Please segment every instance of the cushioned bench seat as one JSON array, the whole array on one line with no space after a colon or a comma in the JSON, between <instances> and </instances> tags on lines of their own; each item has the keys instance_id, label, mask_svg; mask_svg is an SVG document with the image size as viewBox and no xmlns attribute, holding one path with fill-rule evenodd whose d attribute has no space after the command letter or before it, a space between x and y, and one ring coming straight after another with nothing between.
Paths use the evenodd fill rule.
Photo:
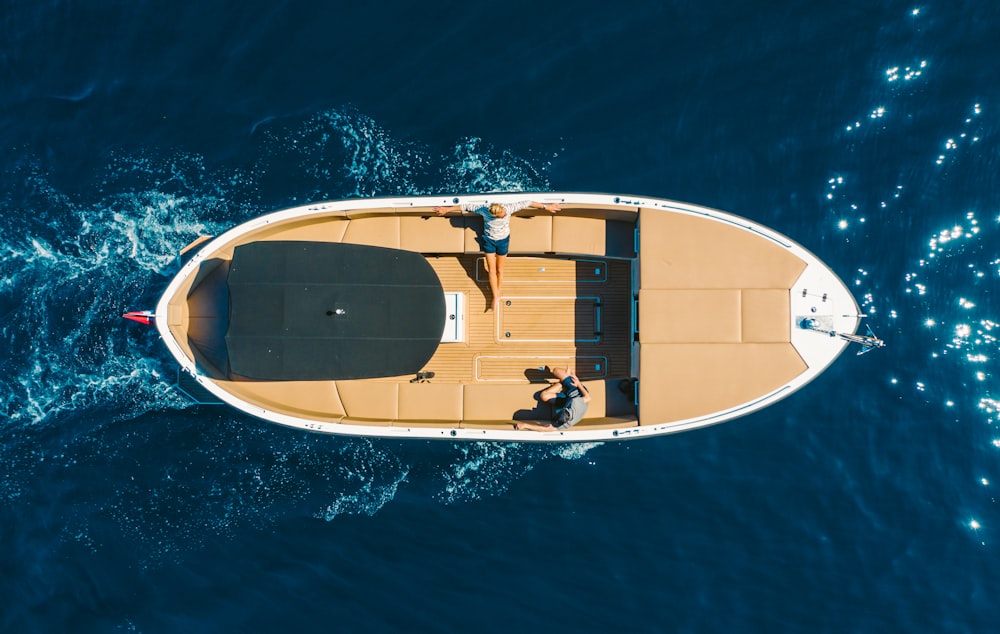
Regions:
<instances>
[{"instance_id":1,"label":"cushioned bench seat","mask_svg":"<svg viewBox=\"0 0 1000 634\"><path fill-rule=\"evenodd\" d=\"M374 215L351 219L343 238L342 242L389 248L400 248L400 217L393 215Z\"/></svg>"},{"instance_id":2,"label":"cushioned bench seat","mask_svg":"<svg viewBox=\"0 0 1000 634\"><path fill-rule=\"evenodd\" d=\"M556 253L579 254L602 256L606 255L607 249L607 223L603 219L579 217L565 215L561 212L551 218L552 228L552 237L550 250Z\"/></svg>"},{"instance_id":3,"label":"cushioned bench seat","mask_svg":"<svg viewBox=\"0 0 1000 634\"><path fill-rule=\"evenodd\" d=\"M643 424L652 425L694 418L746 403L779 388L806 370L806 365L791 343L720 343L707 345L698 343L643 343L640 350L640 364L642 371L639 406Z\"/></svg>"},{"instance_id":4,"label":"cushioned bench seat","mask_svg":"<svg viewBox=\"0 0 1000 634\"><path fill-rule=\"evenodd\" d=\"M279 382L253 381L244 382L236 381L229 384L229 388L233 393L262 408L278 411L287 411L301 417L322 421L333 422L341 420L346 414L340 398L336 381L283 381Z\"/></svg>"},{"instance_id":5,"label":"cushioned bench seat","mask_svg":"<svg viewBox=\"0 0 1000 634\"><path fill-rule=\"evenodd\" d=\"M400 216L399 221L400 238L399 245L401 249L423 253L463 253L465 249L465 234L472 231L468 229L466 219L459 217Z\"/></svg>"},{"instance_id":6,"label":"cushioned bench seat","mask_svg":"<svg viewBox=\"0 0 1000 634\"><path fill-rule=\"evenodd\" d=\"M703 217L645 209L640 211L640 263L641 289L699 289L715 288L790 289L807 264L781 244L723 222L707 222Z\"/></svg>"},{"instance_id":7,"label":"cushioned bench seat","mask_svg":"<svg viewBox=\"0 0 1000 634\"><path fill-rule=\"evenodd\" d=\"M712 289L643 290L639 294L639 334L641 343L777 343L790 341L791 327L789 290L780 289Z\"/></svg>"},{"instance_id":8,"label":"cushioned bench seat","mask_svg":"<svg viewBox=\"0 0 1000 634\"><path fill-rule=\"evenodd\" d=\"M328 401L332 408L340 411L343 423L412 427L436 427L449 425L474 428L501 428L510 426L512 420L548 420L550 408L536 401L535 395L549 384L542 383L484 383L470 384L426 382L422 383L401 383L373 380L338 381L329 391L337 398L336 403ZM635 423L634 416L629 412L619 413L620 406L611 407L617 412L608 412L606 380L585 382L592 399L584 419L577 425L617 427ZM315 394L303 389L304 402L315 403L316 408L322 407L321 400Z\"/></svg>"},{"instance_id":9,"label":"cushioned bench seat","mask_svg":"<svg viewBox=\"0 0 1000 634\"><path fill-rule=\"evenodd\" d=\"M389 381L367 380L337 381L337 386L346 416L344 422L359 421L376 421L388 423L395 421L426 421L458 423L462 416L463 390L460 384L426 382L422 383L400 383Z\"/></svg>"},{"instance_id":10,"label":"cushioned bench seat","mask_svg":"<svg viewBox=\"0 0 1000 634\"><path fill-rule=\"evenodd\" d=\"M573 215L574 210L565 210L555 214L540 212L515 215L511 223L511 253L555 253L634 258L634 220L607 220L595 217Z\"/></svg>"},{"instance_id":11,"label":"cushioned bench seat","mask_svg":"<svg viewBox=\"0 0 1000 634\"><path fill-rule=\"evenodd\" d=\"M469 227L468 220L460 216L438 217L430 210L422 212L403 215L383 214L360 214L350 218L343 236L343 242L390 248L396 248L424 253L462 253L466 251L467 234L470 234L474 242L475 230ZM479 250L477 244L474 250Z\"/></svg>"},{"instance_id":12,"label":"cushioned bench seat","mask_svg":"<svg viewBox=\"0 0 1000 634\"><path fill-rule=\"evenodd\" d=\"M436 426L444 422L457 424L462 419L464 394L463 385L452 383L442 383L427 382L423 383L398 383L398 393L399 403L397 421L394 425L407 421L417 422L427 421Z\"/></svg>"},{"instance_id":13,"label":"cushioned bench seat","mask_svg":"<svg viewBox=\"0 0 1000 634\"><path fill-rule=\"evenodd\" d=\"M552 251L552 214L546 212L542 215L526 212L521 212L513 216L510 225L511 234L510 243L510 250L514 253L544 253Z\"/></svg>"},{"instance_id":14,"label":"cushioned bench seat","mask_svg":"<svg viewBox=\"0 0 1000 634\"><path fill-rule=\"evenodd\" d=\"M501 420L508 422L513 419L534 420L547 418L549 406L539 407L534 395L546 388L548 384L538 383L478 383L464 385L464 397L463 422ZM591 395L591 400L585 418L596 418L605 416L605 381L593 381L584 383Z\"/></svg>"},{"instance_id":15,"label":"cushioned bench seat","mask_svg":"<svg viewBox=\"0 0 1000 634\"><path fill-rule=\"evenodd\" d=\"M346 415L342 422L346 423L383 425L387 426L398 417L399 407L398 384L393 382L389 382L366 380L343 380L336 383Z\"/></svg>"},{"instance_id":16,"label":"cushioned bench seat","mask_svg":"<svg viewBox=\"0 0 1000 634\"><path fill-rule=\"evenodd\" d=\"M555 214L538 211L520 212L511 219L510 253L563 253L568 254L619 257L634 257L633 241L634 215L630 219L608 221L595 217L573 215L575 211L565 210ZM465 237L465 252L477 252L481 250L477 237L482 231L482 218L478 216L466 216L468 227Z\"/></svg>"},{"instance_id":17,"label":"cushioned bench seat","mask_svg":"<svg viewBox=\"0 0 1000 634\"><path fill-rule=\"evenodd\" d=\"M508 428L513 420L548 421L549 406L537 403L533 396L547 384L486 384L466 385L455 383L398 383L389 381L354 380L338 381L236 382L231 388L235 394L262 408L287 411L301 417L326 422L341 422L346 424L409 427L429 427ZM576 427L613 428L636 424L635 416L628 413L611 413L610 410L621 410L619 406L606 407L606 381L585 382L592 397L586 416ZM467 409L465 399L467 395L472 399Z\"/></svg>"},{"instance_id":18,"label":"cushioned bench seat","mask_svg":"<svg viewBox=\"0 0 1000 634\"><path fill-rule=\"evenodd\" d=\"M425 253L473 253L482 251L479 241L483 226L483 219L477 215L452 213L444 217L437 217L429 207L427 210L410 210L395 214L388 214L383 211L365 210L350 214L343 226L332 225L330 230L341 232L343 242L409 250ZM574 215L582 210L568 210L555 214L531 211L518 213L511 220L511 253L563 253L581 255L633 257L631 232L635 224L626 220L614 220L610 226L604 219L590 215Z\"/></svg>"}]
</instances>

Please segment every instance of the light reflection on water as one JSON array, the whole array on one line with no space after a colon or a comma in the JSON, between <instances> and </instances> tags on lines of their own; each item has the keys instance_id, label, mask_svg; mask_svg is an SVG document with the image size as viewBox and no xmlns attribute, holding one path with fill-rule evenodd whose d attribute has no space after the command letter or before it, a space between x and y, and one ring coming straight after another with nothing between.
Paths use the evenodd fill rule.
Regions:
<instances>
[{"instance_id":1,"label":"light reflection on water","mask_svg":"<svg viewBox=\"0 0 1000 634\"><path fill-rule=\"evenodd\" d=\"M1000 396L992 389L1000 346L997 335L1000 322L992 292L1000 279L999 216L994 202L982 199L981 180L966 188L955 184L970 174L983 174L987 125L983 115L987 104L978 101L967 105L959 120L935 142L929 142L926 155L888 152L890 169L881 177L856 171L862 157L879 154L879 144L892 144L907 136L921 110L914 96L947 78L936 76L934 64L920 55L886 65L880 79L887 90L874 92L874 102L841 128L845 145L844 164L836 167L825 180L822 193L831 229L853 250L875 260L857 269L851 285L873 328L887 330L887 344L907 347L896 359L924 359L914 365L903 361L883 380L903 398L935 407L959 424L987 425L986 441L981 434L969 434L968 458L976 487L973 507L956 508L957 522L985 547L990 524L986 517L997 515L996 497L987 492L991 479L985 472L997 466L995 449L1000 449ZM952 216L940 226L921 226L925 219L947 217ZM918 7L909 13L915 23L924 17Z\"/></svg>"},{"instance_id":2,"label":"light reflection on water","mask_svg":"<svg viewBox=\"0 0 1000 634\"><path fill-rule=\"evenodd\" d=\"M995 251L997 240L995 223L981 225L975 212L966 212L962 221L938 230L927 240L927 251L917 261L917 267L906 275L906 293L930 314L916 332L928 336L932 346L931 363L947 365L934 368L934 376L941 383L936 392L948 395L945 405L948 409L978 410L985 424L995 429L1000 402L992 396L991 388L995 377L993 369L998 352L997 325L989 291L1000 275L996 267ZM979 517L971 517L966 524L976 539L983 545L988 545L984 533L988 527ZM977 515L996 511L996 499L991 497ZM980 475L977 480L981 487L989 487L989 478ZM1000 440L995 431L991 443L993 448L1000 448Z\"/></svg>"}]
</instances>

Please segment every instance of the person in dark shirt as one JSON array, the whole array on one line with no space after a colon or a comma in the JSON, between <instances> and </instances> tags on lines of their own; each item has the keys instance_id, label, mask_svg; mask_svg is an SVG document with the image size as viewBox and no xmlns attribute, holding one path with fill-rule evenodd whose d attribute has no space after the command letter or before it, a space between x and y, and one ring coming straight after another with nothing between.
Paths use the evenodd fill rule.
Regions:
<instances>
[{"instance_id":1,"label":"person in dark shirt","mask_svg":"<svg viewBox=\"0 0 1000 634\"><path fill-rule=\"evenodd\" d=\"M513 427L517 430L544 431L565 430L570 428L582 419L586 412L591 398L587 389L570 368L554 368L549 371L558 381L542 391L538 396L539 400L552 406L552 423L546 424L541 424L526 422L516 422Z\"/></svg>"}]
</instances>

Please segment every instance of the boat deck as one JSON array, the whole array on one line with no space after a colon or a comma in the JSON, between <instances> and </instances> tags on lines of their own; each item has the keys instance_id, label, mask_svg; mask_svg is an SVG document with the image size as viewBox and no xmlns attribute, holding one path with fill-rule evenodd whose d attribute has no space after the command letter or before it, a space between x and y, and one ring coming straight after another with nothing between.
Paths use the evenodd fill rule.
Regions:
<instances>
[{"instance_id":1,"label":"boat deck","mask_svg":"<svg viewBox=\"0 0 1000 634\"><path fill-rule=\"evenodd\" d=\"M511 421L548 419L549 412L532 398L553 379L545 367L572 366L594 396L585 418L568 433L551 436L555 440L586 431L586 438L620 437L624 434L662 433L712 424L759 409L802 386L843 349L824 334L795 328L798 314L827 315L836 330L852 333L858 320L847 314L857 306L837 278L800 247L743 219L706 209L658 204L659 208L587 195L567 195L562 211L514 217L500 306L493 312L485 260L476 239L482 230L477 216L434 216L431 202L295 209L262 218L199 255L157 308L158 326L174 352L210 391L256 416L291 426L336 433L503 439L524 437L511 429ZM273 240L358 244L423 254L446 293L446 317L441 326L446 336L426 363L409 365L406 375L351 379L259 381L233 374L226 339L231 304L227 280L234 251L241 244ZM409 302L388 311L396 320L418 306ZM829 290L838 292L837 302L825 302ZM805 301L807 290L823 301ZM422 380L416 369L434 376Z\"/></svg>"},{"instance_id":2,"label":"boat deck","mask_svg":"<svg viewBox=\"0 0 1000 634\"><path fill-rule=\"evenodd\" d=\"M447 292L461 293L465 298L465 341L443 343L424 369L435 373L435 382L538 382L550 377L544 371L545 366L570 366L585 380L628 378L630 370L631 332L631 262L600 258L565 259L534 256L509 256L506 262L500 309L496 312L488 309L490 293L484 257L479 254L427 257Z\"/></svg>"}]
</instances>

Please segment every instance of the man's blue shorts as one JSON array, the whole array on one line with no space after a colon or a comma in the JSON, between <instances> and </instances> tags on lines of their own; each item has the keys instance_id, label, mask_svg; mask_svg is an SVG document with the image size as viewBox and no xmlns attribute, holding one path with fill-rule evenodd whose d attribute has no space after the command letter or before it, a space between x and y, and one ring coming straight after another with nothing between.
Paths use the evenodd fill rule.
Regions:
<instances>
[{"instance_id":1,"label":"man's blue shorts","mask_svg":"<svg viewBox=\"0 0 1000 634\"><path fill-rule=\"evenodd\" d=\"M509 243L510 239L509 235L505 238L498 240L493 240L484 235L482 237L483 252L488 253L493 253L500 255L507 256L509 249Z\"/></svg>"},{"instance_id":2,"label":"man's blue shorts","mask_svg":"<svg viewBox=\"0 0 1000 634\"><path fill-rule=\"evenodd\" d=\"M575 386L571 377L565 377L561 382L562 390L551 402L551 403L555 411L565 406L566 403L570 397L582 397L582 392Z\"/></svg>"}]
</instances>

